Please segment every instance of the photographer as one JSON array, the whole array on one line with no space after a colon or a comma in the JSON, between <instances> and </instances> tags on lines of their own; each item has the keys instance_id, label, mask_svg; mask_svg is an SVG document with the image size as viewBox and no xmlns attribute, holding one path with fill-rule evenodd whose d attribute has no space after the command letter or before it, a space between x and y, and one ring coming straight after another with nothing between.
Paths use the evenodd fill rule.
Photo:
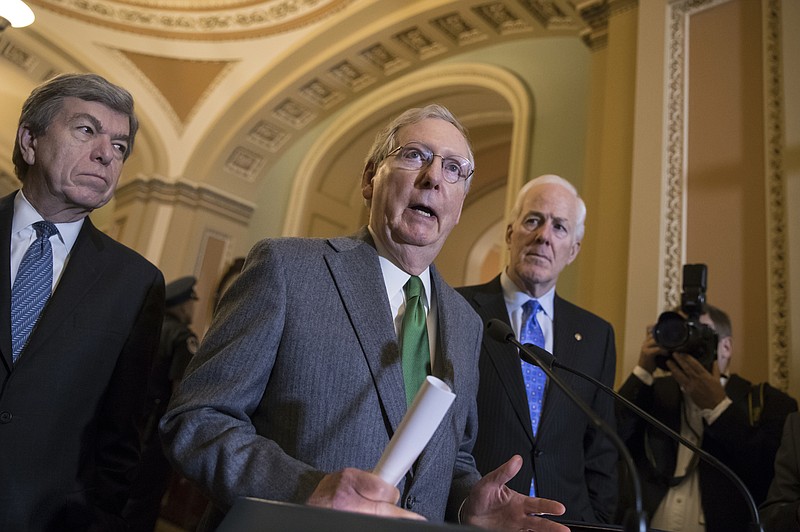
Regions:
<instances>
[{"instance_id":1,"label":"photographer","mask_svg":"<svg viewBox=\"0 0 800 532\"><path fill-rule=\"evenodd\" d=\"M773 476L773 463L786 416L798 408L795 400L766 383L755 385L735 374L727 374L734 349L730 320L724 312L705 303L698 322L712 328L717 334L716 356L705 367L696 354L671 353L657 343L651 326L642 345L639 362L620 390L621 394L730 467L745 483L757 504L763 501ZM738 490L724 475L696 457L691 451L651 427L625 409L617 410L619 433L629 448L641 477L645 509L654 528L673 531L727 531L746 530L750 519L746 502ZM658 366L666 367L671 374L653 377Z\"/></svg>"}]
</instances>

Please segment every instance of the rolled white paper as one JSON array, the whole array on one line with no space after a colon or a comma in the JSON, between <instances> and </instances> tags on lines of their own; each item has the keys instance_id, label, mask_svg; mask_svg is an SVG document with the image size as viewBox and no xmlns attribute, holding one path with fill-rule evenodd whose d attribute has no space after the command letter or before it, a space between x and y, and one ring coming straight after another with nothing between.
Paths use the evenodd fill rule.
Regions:
<instances>
[{"instance_id":1,"label":"rolled white paper","mask_svg":"<svg viewBox=\"0 0 800 532\"><path fill-rule=\"evenodd\" d=\"M444 382L434 376L428 376L421 386L410 407L389 443L373 472L387 482L393 485L397 485L416 460L433 435L456 396Z\"/></svg>"}]
</instances>

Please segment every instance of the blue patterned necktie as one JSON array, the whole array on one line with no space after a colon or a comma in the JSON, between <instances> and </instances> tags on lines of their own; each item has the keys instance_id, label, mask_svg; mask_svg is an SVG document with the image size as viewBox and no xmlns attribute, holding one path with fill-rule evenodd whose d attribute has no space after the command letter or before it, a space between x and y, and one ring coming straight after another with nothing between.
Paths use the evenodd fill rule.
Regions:
<instances>
[{"instance_id":1,"label":"blue patterned necktie","mask_svg":"<svg viewBox=\"0 0 800 532\"><path fill-rule=\"evenodd\" d=\"M54 224L46 221L41 221L33 224L37 237L27 250L22 259L12 288L11 303L12 355L13 363L17 360L31 333L45 304L51 295L53 278L53 259L52 248L49 238L59 232Z\"/></svg>"},{"instance_id":2,"label":"blue patterned necktie","mask_svg":"<svg viewBox=\"0 0 800 532\"><path fill-rule=\"evenodd\" d=\"M430 360L430 352L426 321L426 315L422 298L423 284L420 278L412 275L404 288L406 295L406 304L402 322L401 341L401 360L406 391L407 404L409 407L429 372Z\"/></svg>"},{"instance_id":3,"label":"blue patterned necktie","mask_svg":"<svg viewBox=\"0 0 800 532\"><path fill-rule=\"evenodd\" d=\"M543 370L537 366L521 361L522 372L527 396L532 430L535 437L536 436L541 413L546 381L546 376ZM525 344L529 343L544 348L545 346L544 334L536 318L537 314L542 308L537 300L529 300L523 306L521 339L521 343ZM531 480L530 496L535 496L534 480Z\"/></svg>"}]
</instances>

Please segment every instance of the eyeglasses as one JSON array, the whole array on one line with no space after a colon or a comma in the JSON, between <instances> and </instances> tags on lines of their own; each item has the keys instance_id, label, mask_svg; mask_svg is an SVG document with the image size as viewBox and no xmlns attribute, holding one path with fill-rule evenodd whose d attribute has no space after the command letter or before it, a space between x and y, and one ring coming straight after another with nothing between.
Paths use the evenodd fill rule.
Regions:
<instances>
[{"instance_id":1,"label":"eyeglasses","mask_svg":"<svg viewBox=\"0 0 800 532\"><path fill-rule=\"evenodd\" d=\"M434 157L440 157L442 161L442 173L445 180L451 184L455 184L461 179L467 180L474 172L472 165L467 159L456 155L446 157L435 153L426 145L418 142L410 142L406 144L398 147L388 153L386 157L396 157L397 164L400 168L408 170L420 170L429 166L433 163Z\"/></svg>"}]
</instances>

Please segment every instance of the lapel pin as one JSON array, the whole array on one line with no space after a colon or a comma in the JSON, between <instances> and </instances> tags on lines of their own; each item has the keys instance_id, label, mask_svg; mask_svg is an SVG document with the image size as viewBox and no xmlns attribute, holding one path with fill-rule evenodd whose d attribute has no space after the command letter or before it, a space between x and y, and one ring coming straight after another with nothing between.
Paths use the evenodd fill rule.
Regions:
<instances>
[{"instance_id":1,"label":"lapel pin","mask_svg":"<svg viewBox=\"0 0 800 532\"><path fill-rule=\"evenodd\" d=\"M582 339L582 335L580 333L576 333L575 332L574 337L576 340L577 341L581 341Z\"/></svg>"}]
</instances>

